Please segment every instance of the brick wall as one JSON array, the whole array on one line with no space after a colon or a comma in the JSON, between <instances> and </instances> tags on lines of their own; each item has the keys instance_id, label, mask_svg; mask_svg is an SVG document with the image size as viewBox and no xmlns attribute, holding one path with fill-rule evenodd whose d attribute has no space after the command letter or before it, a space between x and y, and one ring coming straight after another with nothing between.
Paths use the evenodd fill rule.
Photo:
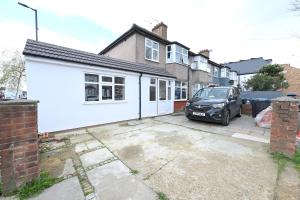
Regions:
<instances>
[{"instance_id":1,"label":"brick wall","mask_svg":"<svg viewBox=\"0 0 300 200\"><path fill-rule=\"evenodd\" d=\"M272 103L272 115L271 130L270 147L272 152L277 152L282 153L292 158L295 153L296 147L296 136L298 129L298 102L292 98L286 97L280 97L273 100Z\"/></svg>"},{"instance_id":2,"label":"brick wall","mask_svg":"<svg viewBox=\"0 0 300 200\"><path fill-rule=\"evenodd\" d=\"M0 165L3 188L3 194L10 192L23 183L39 176L38 150L37 117L37 101L21 100L14 101L8 101L0 102L0 143L1 167Z\"/></svg>"},{"instance_id":3,"label":"brick wall","mask_svg":"<svg viewBox=\"0 0 300 200\"><path fill-rule=\"evenodd\" d=\"M283 90L283 91L285 94L292 93L296 93L299 97L300 95L300 80L299 82L300 74L300 68L296 68L286 64L287 65L282 65L284 66L284 70L285 74L284 75L289 84L289 86L288 88Z\"/></svg>"},{"instance_id":4,"label":"brick wall","mask_svg":"<svg viewBox=\"0 0 300 200\"><path fill-rule=\"evenodd\" d=\"M183 111L186 105L187 100L186 102L186 100L182 101L174 101L174 112L176 112Z\"/></svg>"}]
</instances>

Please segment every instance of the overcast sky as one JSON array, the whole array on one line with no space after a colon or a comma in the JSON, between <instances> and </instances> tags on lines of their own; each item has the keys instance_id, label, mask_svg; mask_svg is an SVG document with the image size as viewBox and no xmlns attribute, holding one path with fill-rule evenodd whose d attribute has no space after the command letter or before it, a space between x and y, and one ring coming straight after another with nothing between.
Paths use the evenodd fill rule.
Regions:
<instances>
[{"instance_id":1,"label":"overcast sky","mask_svg":"<svg viewBox=\"0 0 300 200\"><path fill-rule=\"evenodd\" d=\"M136 0L122 0L118 1L108 0L19 0L28 5L38 9L39 29L39 40L59 45L97 53L131 27L135 23L150 30L157 22L162 21L168 25L168 40L175 40L189 47L192 51L197 52L202 49L211 49L211 59L220 63L255 57L271 58L276 63L290 63L294 66L300 67L300 13L291 12L292 0L173 0L169 1L155 0L150 1ZM11 50L15 49L22 51L27 38L35 39L34 22L34 12L18 5L16 0L0 0L0 51L7 49Z\"/></svg>"}]
</instances>

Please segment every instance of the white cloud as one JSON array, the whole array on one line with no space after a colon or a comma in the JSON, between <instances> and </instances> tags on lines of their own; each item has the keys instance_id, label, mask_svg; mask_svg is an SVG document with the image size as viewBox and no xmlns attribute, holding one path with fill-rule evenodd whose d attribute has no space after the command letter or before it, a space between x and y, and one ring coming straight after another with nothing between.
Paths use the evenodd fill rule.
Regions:
<instances>
[{"instance_id":1,"label":"white cloud","mask_svg":"<svg viewBox=\"0 0 300 200\"><path fill-rule=\"evenodd\" d=\"M168 35L169 39L178 41L188 46L194 51L198 51L205 48L213 49L212 55L212 59L218 62L232 61L262 56L266 58L272 58L275 62L284 63L290 63L295 66L300 66L300 50L299 39L291 37L296 34L300 34L300 27L295 25L299 24L300 18L289 10L291 0L230 0L226 1L222 0L176 0L170 1L152 0L151 2L138 0L113 0L107 1L91 0L87 1L81 0L51 0L46 1L34 0L24 0L24 2L39 9L39 12L50 11L62 17L71 16L81 16L117 34L121 34L125 31L129 29L133 22L150 29L152 26L145 21L150 21L156 23L152 18L165 22L168 26ZM82 49L90 49L95 52L100 51L102 46L110 43L103 38L95 38L96 43L101 43L93 50L95 44L89 44L70 38L53 33L46 29L44 35L46 41L54 41L59 44L66 46L76 47Z\"/></svg>"}]
</instances>

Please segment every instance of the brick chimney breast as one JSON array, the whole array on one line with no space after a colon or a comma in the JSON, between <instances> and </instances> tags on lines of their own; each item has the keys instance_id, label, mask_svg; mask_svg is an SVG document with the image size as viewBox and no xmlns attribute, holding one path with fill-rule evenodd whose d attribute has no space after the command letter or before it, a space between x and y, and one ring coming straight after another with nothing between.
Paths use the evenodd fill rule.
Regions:
<instances>
[{"instance_id":1,"label":"brick chimney breast","mask_svg":"<svg viewBox=\"0 0 300 200\"><path fill-rule=\"evenodd\" d=\"M201 54L209 58L209 55L211 50L207 49L206 49L199 51L199 54Z\"/></svg>"},{"instance_id":2,"label":"brick chimney breast","mask_svg":"<svg viewBox=\"0 0 300 200\"><path fill-rule=\"evenodd\" d=\"M152 28L152 32L161 37L165 39L167 39L167 27L168 29L167 25L162 22L159 23Z\"/></svg>"}]
</instances>

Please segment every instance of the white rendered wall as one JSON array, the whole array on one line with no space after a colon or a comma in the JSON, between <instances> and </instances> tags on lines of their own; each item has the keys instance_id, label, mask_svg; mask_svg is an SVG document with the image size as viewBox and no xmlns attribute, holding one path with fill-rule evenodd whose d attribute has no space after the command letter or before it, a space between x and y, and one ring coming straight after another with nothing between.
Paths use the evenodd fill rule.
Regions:
<instances>
[{"instance_id":1,"label":"white rendered wall","mask_svg":"<svg viewBox=\"0 0 300 200\"><path fill-rule=\"evenodd\" d=\"M39 100L38 109L38 126L39 132L50 132L76 128L119 121L134 119L139 118L139 73L133 73L122 71L69 63L42 59L33 59L26 56L26 64L28 99ZM121 76L125 77L125 100L112 102L85 102L85 88L84 73L93 73L101 75ZM157 116L158 111L158 107L157 101L153 102L149 102L149 94L150 76L143 75L141 80L142 84L142 117ZM172 113L174 109L174 80L172 80L172 84L171 92L172 96L171 101L165 101L161 104L164 114ZM171 80L171 79L160 78L164 80Z\"/></svg>"}]
</instances>

